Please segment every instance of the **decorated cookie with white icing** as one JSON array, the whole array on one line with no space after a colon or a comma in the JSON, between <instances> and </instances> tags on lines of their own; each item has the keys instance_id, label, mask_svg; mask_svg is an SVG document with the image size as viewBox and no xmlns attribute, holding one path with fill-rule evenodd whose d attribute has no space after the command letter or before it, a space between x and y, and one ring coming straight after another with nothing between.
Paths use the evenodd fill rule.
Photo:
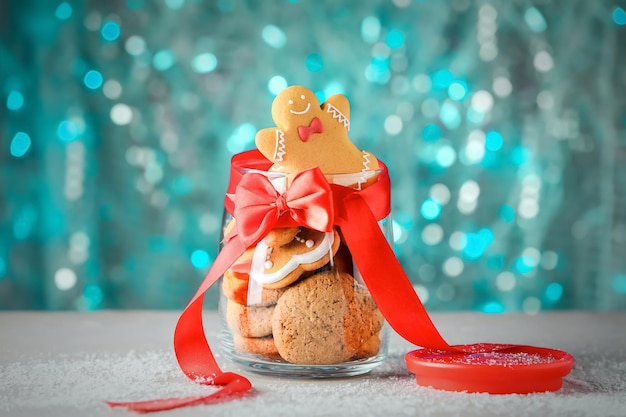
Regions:
<instances>
[{"instance_id":1,"label":"decorated cookie with white icing","mask_svg":"<svg viewBox=\"0 0 626 417\"><path fill-rule=\"evenodd\" d=\"M264 239L267 245L271 247L277 247L285 245L293 240L299 231L299 227L288 227L286 228L277 228L270 230ZM254 256L255 247L254 246L247 249L234 263L229 270L235 273L243 274L241 273L249 274L250 266ZM227 235L232 230L236 223L235 219L231 219L224 229L224 235Z\"/></svg>"},{"instance_id":2,"label":"decorated cookie with white icing","mask_svg":"<svg viewBox=\"0 0 626 417\"><path fill-rule=\"evenodd\" d=\"M321 105L313 92L305 87L291 86L279 93L272 104L272 117L277 127L263 129L258 132L255 139L256 145L262 154L274 163L270 170L291 174L295 174L309 168L319 167L324 174L364 173L363 179L357 178L356 183L364 183L379 166L376 158L369 152L360 150L353 144L348 135L350 124L350 106L346 96L337 94L330 97Z\"/></svg>"},{"instance_id":3,"label":"decorated cookie with white icing","mask_svg":"<svg viewBox=\"0 0 626 417\"><path fill-rule=\"evenodd\" d=\"M273 289L282 288L296 281L304 272L316 270L329 263L339 249L340 243L339 234L335 231L324 233L301 227L293 240L283 246L269 246L265 239L259 242L255 248L250 270L250 278L265 288Z\"/></svg>"}]
</instances>

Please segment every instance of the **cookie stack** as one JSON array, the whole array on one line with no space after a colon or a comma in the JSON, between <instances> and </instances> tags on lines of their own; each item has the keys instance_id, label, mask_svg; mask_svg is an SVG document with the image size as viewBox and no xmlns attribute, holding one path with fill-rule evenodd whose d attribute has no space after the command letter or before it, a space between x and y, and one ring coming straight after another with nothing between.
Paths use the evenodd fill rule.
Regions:
<instances>
[{"instance_id":1,"label":"cookie stack","mask_svg":"<svg viewBox=\"0 0 626 417\"><path fill-rule=\"evenodd\" d=\"M239 352L261 355L269 359L281 359L290 363L314 365L333 364L375 356L380 350L380 332L383 325L383 317L365 287L353 278L351 260L338 232L324 233L300 227L273 229L264 240L245 254L225 273L222 283L222 292L226 299L225 311L226 321L232 334L235 348Z\"/></svg>"}]
</instances>

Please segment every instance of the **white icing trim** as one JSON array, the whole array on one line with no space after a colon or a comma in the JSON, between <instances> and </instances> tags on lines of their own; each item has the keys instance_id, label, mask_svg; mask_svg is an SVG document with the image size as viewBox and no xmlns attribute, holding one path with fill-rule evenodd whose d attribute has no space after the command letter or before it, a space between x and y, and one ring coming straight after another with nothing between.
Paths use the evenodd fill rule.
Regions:
<instances>
[{"instance_id":1,"label":"white icing trim","mask_svg":"<svg viewBox=\"0 0 626 417\"><path fill-rule=\"evenodd\" d=\"M369 163L370 165L371 161L368 157L366 162L365 160L363 163L364 168L361 172L348 174L340 174L332 175L332 182L335 184L345 186L353 186L355 183L358 191L362 189L362 185L368 181L371 178L376 175L376 171L369 168Z\"/></svg>"},{"instance_id":2,"label":"white icing trim","mask_svg":"<svg viewBox=\"0 0 626 417\"><path fill-rule=\"evenodd\" d=\"M364 167L362 170L363 172L371 170L369 166L371 162L370 157L370 153L366 152L367 151L362 151L364 159L363 163L363 167Z\"/></svg>"},{"instance_id":3,"label":"white icing trim","mask_svg":"<svg viewBox=\"0 0 626 417\"><path fill-rule=\"evenodd\" d=\"M366 173L372 170L370 169L369 165L372 163L371 162L370 156L371 154L365 151L362 151L363 157L363 167L362 171L363 175L361 176L359 181L357 185L359 191L360 190L362 189L362 185L367 182L368 177L367 177Z\"/></svg>"},{"instance_id":4,"label":"white icing trim","mask_svg":"<svg viewBox=\"0 0 626 417\"><path fill-rule=\"evenodd\" d=\"M262 300L263 286L259 283L254 280L248 283L247 305L250 306L261 304Z\"/></svg>"},{"instance_id":5,"label":"white icing trim","mask_svg":"<svg viewBox=\"0 0 626 417\"><path fill-rule=\"evenodd\" d=\"M283 157L286 153L285 148L285 140L284 133L281 129L276 129L275 147L274 156L274 162L283 162Z\"/></svg>"},{"instance_id":6,"label":"white icing trim","mask_svg":"<svg viewBox=\"0 0 626 417\"><path fill-rule=\"evenodd\" d=\"M291 109L290 108L290 112L293 114L300 115L307 113L310 110L311 104L309 103L307 103L307 107L302 111L295 111Z\"/></svg>"},{"instance_id":7,"label":"white icing trim","mask_svg":"<svg viewBox=\"0 0 626 417\"><path fill-rule=\"evenodd\" d=\"M328 102L327 105L327 112L331 114L333 118L338 120L339 123L343 124L343 126L349 130L350 128L350 122L349 118L339 111L340 110Z\"/></svg>"},{"instance_id":8,"label":"white icing trim","mask_svg":"<svg viewBox=\"0 0 626 417\"><path fill-rule=\"evenodd\" d=\"M309 252L294 255L286 264L277 271L272 273L264 273L264 266L268 246L265 242L265 240L261 240L257 245L254 252L252 263L250 270L250 278L264 285L275 283L285 278L288 274L292 272L300 265L313 263L324 257L328 253L332 251L332 246L334 242L334 232L326 232L322 242L316 248Z\"/></svg>"}]
</instances>

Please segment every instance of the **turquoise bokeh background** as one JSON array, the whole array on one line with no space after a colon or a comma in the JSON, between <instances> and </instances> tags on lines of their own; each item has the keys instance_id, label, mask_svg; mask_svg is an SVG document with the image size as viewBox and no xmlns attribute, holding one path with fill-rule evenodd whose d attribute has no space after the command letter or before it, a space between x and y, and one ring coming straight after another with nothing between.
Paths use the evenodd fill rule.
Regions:
<instances>
[{"instance_id":1,"label":"turquoise bokeh background","mask_svg":"<svg viewBox=\"0 0 626 417\"><path fill-rule=\"evenodd\" d=\"M393 188L395 250L429 310L470 309L492 312L577 308L626 309L626 5L620 1L480 1L464 0L322 1L166 0L90 1L4 0L0 11L0 309L182 308L192 296L216 254L230 155L253 147L255 130L272 125L270 109L273 98L286 85L301 84L313 89L321 100L335 93L346 93L352 105L351 136L359 147L370 150L389 165ZM208 300L215 307L217 290L211 289Z\"/></svg>"}]
</instances>

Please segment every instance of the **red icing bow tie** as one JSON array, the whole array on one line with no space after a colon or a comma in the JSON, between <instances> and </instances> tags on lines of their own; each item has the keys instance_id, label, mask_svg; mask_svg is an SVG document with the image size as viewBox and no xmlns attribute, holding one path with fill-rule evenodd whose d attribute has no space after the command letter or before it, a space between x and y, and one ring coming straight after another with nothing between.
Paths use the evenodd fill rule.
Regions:
<instances>
[{"instance_id":1,"label":"red icing bow tie","mask_svg":"<svg viewBox=\"0 0 626 417\"><path fill-rule=\"evenodd\" d=\"M323 133L323 125L319 118L315 117L312 120L309 126L298 126L298 132L300 139L304 142L308 141L311 134L318 133Z\"/></svg>"},{"instance_id":2,"label":"red icing bow tie","mask_svg":"<svg viewBox=\"0 0 626 417\"><path fill-rule=\"evenodd\" d=\"M237 233L246 247L251 247L260 241L272 228L276 227L279 220L287 227L289 223L303 225L315 230L328 232L332 230L333 222L333 202L331 189L325 177L317 167L302 172L295 176L290 186L284 194L279 194L265 175L258 173L251 173L244 175L237 187L234 199L234 216L236 220Z\"/></svg>"}]
</instances>

